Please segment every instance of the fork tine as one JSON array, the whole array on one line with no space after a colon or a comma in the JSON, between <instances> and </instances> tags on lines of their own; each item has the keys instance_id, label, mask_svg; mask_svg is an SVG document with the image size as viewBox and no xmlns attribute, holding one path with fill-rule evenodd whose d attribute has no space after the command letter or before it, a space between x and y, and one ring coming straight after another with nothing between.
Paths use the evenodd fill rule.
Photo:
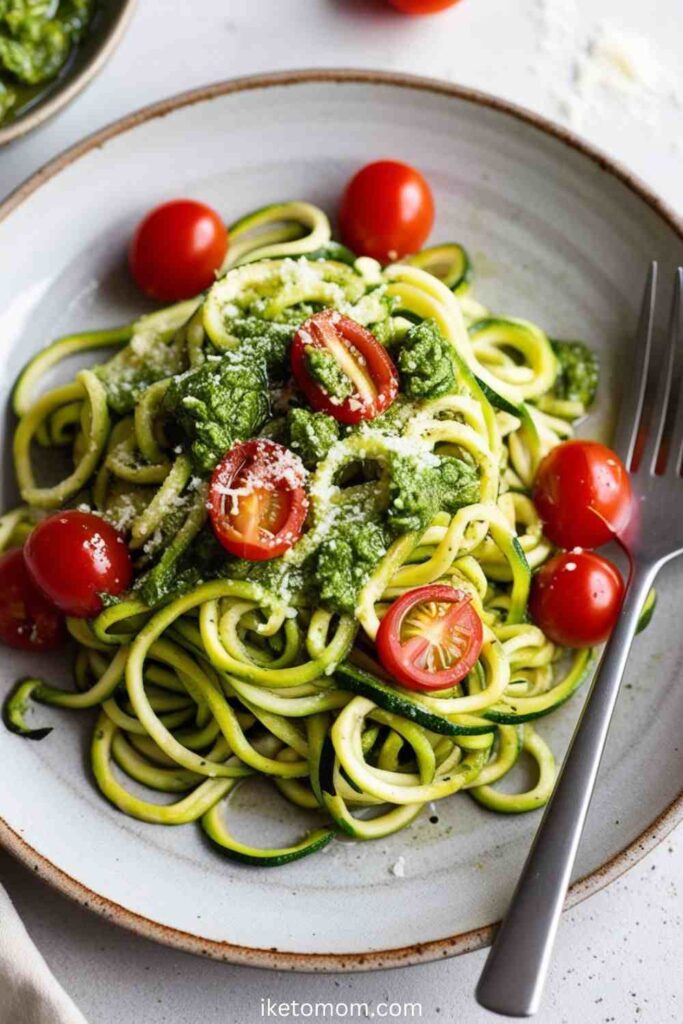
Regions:
<instances>
[{"instance_id":1,"label":"fork tine","mask_svg":"<svg viewBox=\"0 0 683 1024\"><path fill-rule=\"evenodd\" d=\"M670 318L666 340L661 352L662 364L658 369L659 377L652 412L652 418L648 426L648 432L640 463L645 473L654 473L657 466L658 456L667 420L672 383L675 358L683 332L683 305L682 301L683 271L679 268L675 276Z\"/></svg>"},{"instance_id":2,"label":"fork tine","mask_svg":"<svg viewBox=\"0 0 683 1024\"><path fill-rule=\"evenodd\" d=\"M630 365L626 367L623 392L613 443L613 448L630 470L638 434L638 429L643 407L652 342L658 269L657 261L653 261L650 266L643 297L639 321L631 356Z\"/></svg>"},{"instance_id":3,"label":"fork tine","mask_svg":"<svg viewBox=\"0 0 683 1024\"><path fill-rule=\"evenodd\" d=\"M678 381L678 392L676 402L675 418L671 432L670 455L669 467L674 474L680 475L683 471L683 332L679 321L679 328L677 358L674 367L673 381L674 387ZM683 307L683 268L678 268L677 279L679 301Z\"/></svg>"}]
</instances>

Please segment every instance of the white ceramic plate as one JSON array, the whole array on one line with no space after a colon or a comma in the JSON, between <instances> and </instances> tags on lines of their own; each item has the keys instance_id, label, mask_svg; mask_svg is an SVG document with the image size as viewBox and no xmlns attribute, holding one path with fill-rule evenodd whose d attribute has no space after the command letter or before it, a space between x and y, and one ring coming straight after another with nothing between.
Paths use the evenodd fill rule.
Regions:
<instances>
[{"instance_id":1,"label":"white ceramic plate","mask_svg":"<svg viewBox=\"0 0 683 1024\"><path fill-rule=\"evenodd\" d=\"M29 355L59 333L126 321L142 308L123 268L126 241L142 211L170 196L189 195L210 202L230 220L251 208L282 198L304 197L333 210L342 185L358 165L387 154L419 165L435 190L438 215L433 239L465 243L477 268L476 294L495 309L539 321L553 336L585 338L602 352L604 371L598 409L587 430L604 434L614 405L620 356L630 342L645 266L654 256L671 268L683 261L682 227L652 196L605 160L560 131L498 101L429 81L357 72L295 74L230 83L181 97L128 118L75 148L34 177L0 209L0 331L4 401L17 371ZM0 837L5 845L59 888L123 925L180 948L254 965L321 970L372 968L433 959L482 945L503 912L539 817L495 817L461 796L439 805L437 825L425 817L408 830L377 844L336 843L325 853L270 872L234 865L205 844L197 827L163 828L134 822L101 799L85 768L89 717L39 708L39 718L56 726L48 740L31 744L0 729ZM660 581L661 599L654 623L636 645L581 850L572 900L580 899L615 877L669 830L681 815L680 664L683 642L679 616L681 575L672 571ZM561 755L580 706L580 697L540 726ZM4 650L0 669L2 690L36 663ZM255 808L274 836L283 837L277 808ZM7 454L2 506L15 499ZM405 856L405 878L390 872L399 856ZM53 679L59 668L54 658L44 667Z\"/></svg>"}]
</instances>

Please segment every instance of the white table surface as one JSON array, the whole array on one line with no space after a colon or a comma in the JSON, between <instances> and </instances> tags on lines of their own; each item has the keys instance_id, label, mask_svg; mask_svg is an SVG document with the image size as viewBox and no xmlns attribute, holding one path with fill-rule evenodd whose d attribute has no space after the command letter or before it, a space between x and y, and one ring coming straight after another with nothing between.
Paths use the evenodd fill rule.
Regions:
<instances>
[{"instance_id":1,"label":"white table surface","mask_svg":"<svg viewBox=\"0 0 683 1024\"><path fill-rule=\"evenodd\" d=\"M603 22L645 36L671 82L648 97L598 93L579 127L583 133L650 183L673 206L683 213L683 71L676 83L683 42L683 11L679 0L537 0L466 0L448 13L424 19L401 18L378 0L142 0L126 37L102 74L70 108L36 133L0 152L0 196L5 195L45 161L86 134L137 107L182 90L236 75L305 66L372 67L435 75L491 91L557 119L566 118L576 50ZM485 955L479 952L443 963L370 975L298 976L257 971L208 962L159 947L104 922L49 889L0 852L0 874L41 951L92 1024L252 1024L263 1019L261 999L368 1003L370 1011L380 1002L422 1002L422 1021L475 1024L496 1019L475 1006L471 994ZM683 1019L683 975L680 950L683 873L683 833L679 830L618 882L565 915L544 1007L537 1019L543 1024L662 1024Z\"/></svg>"}]
</instances>

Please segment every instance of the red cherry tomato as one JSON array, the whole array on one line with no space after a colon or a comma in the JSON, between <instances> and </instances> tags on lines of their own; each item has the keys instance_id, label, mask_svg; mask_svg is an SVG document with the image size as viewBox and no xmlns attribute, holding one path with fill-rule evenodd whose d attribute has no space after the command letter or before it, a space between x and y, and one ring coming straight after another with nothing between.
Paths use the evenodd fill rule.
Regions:
<instances>
[{"instance_id":1,"label":"red cherry tomato","mask_svg":"<svg viewBox=\"0 0 683 1024\"><path fill-rule=\"evenodd\" d=\"M368 164L351 179L344 192L339 217L342 239L355 253L373 257L383 263L397 260L422 248L432 228L434 217L434 205L431 190L425 178L415 168L397 161L386 160Z\"/></svg>"},{"instance_id":2,"label":"red cherry tomato","mask_svg":"<svg viewBox=\"0 0 683 1024\"><path fill-rule=\"evenodd\" d=\"M619 615L624 593L624 583L618 570L609 560L592 552L577 550L556 555L543 565L534 576L530 596L529 611L533 620L551 640L558 645L575 648L590 647L604 642L609 636Z\"/></svg>"},{"instance_id":3,"label":"red cherry tomato","mask_svg":"<svg viewBox=\"0 0 683 1024\"><path fill-rule=\"evenodd\" d=\"M383 347L366 328L333 310L326 310L316 314L303 324L294 337L291 349L291 363L293 375L314 410L327 413L339 421L348 424L373 419L388 408L395 399L399 385L398 373L391 359ZM309 372L308 358L313 350L323 351L333 357L337 365L347 379L352 392L348 397L340 398L330 394Z\"/></svg>"},{"instance_id":4,"label":"red cherry tomato","mask_svg":"<svg viewBox=\"0 0 683 1024\"><path fill-rule=\"evenodd\" d=\"M380 661L389 674L405 687L420 691L438 690L452 687L461 681L475 665L483 643L482 621L472 606L470 597L462 591L446 585L428 585L408 592L392 604L380 624L376 641Z\"/></svg>"},{"instance_id":5,"label":"red cherry tomato","mask_svg":"<svg viewBox=\"0 0 683 1024\"><path fill-rule=\"evenodd\" d=\"M254 439L235 444L216 467L212 477L209 494L209 512L215 534L222 545L233 555L254 561L268 560L281 555L296 543L301 534L309 503L304 488L305 470L299 457L280 444L266 439Z\"/></svg>"},{"instance_id":6,"label":"red cherry tomato","mask_svg":"<svg viewBox=\"0 0 683 1024\"><path fill-rule=\"evenodd\" d=\"M31 578L26 567L23 550L16 548L0 556L0 642L12 648L34 651L50 651L61 647L66 638L64 619L62 615L37 587Z\"/></svg>"},{"instance_id":7,"label":"red cherry tomato","mask_svg":"<svg viewBox=\"0 0 683 1024\"><path fill-rule=\"evenodd\" d=\"M460 0L389 0L389 3L398 10L404 13L415 15L429 14L439 12L455 5Z\"/></svg>"},{"instance_id":8,"label":"red cherry tomato","mask_svg":"<svg viewBox=\"0 0 683 1024\"><path fill-rule=\"evenodd\" d=\"M592 548L605 544L623 531L630 517L632 494L628 473L618 456L610 449L596 441L574 440L559 444L544 458L539 467L534 486L533 499L544 526L545 533L554 544L567 549L575 547Z\"/></svg>"},{"instance_id":9,"label":"red cherry tomato","mask_svg":"<svg viewBox=\"0 0 683 1024\"><path fill-rule=\"evenodd\" d=\"M173 200L157 207L147 214L137 227L130 246L129 255L130 269L137 284L145 293L158 300L174 302L195 296L211 285L227 253L228 243L227 229L218 214L208 206L192 200Z\"/></svg>"},{"instance_id":10,"label":"red cherry tomato","mask_svg":"<svg viewBox=\"0 0 683 1024\"><path fill-rule=\"evenodd\" d=\"M35 583L64 614L82 618L93 617L102 610L101 594L118 595L129 587L133 574L131 558L127 545L119 533L107 522L95 514L74 509L56 513L41 521L30 534L24 549L27 568Z\"/></svg>"}]
</instances>

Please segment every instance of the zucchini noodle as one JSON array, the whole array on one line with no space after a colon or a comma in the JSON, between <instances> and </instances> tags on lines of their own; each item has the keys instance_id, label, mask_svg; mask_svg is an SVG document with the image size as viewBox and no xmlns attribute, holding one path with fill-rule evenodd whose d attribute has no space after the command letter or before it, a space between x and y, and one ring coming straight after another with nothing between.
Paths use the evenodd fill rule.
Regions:
<instances>
[{"instance_id":1,"label":"zucchini noodle","mask_svg":"<svg viewBox=\"0 0 683 1024\"><path fill-rule=\"evenodd\" d=\"M548 800L555 780L555 759L534 724L570 698L592 670L591 651L559 651L526 616L531 573L553 553L528 493L540 458L571 433L585 406L555 391L559 360L545 332L526 320L493 315L471 296L472 266L466 250L457 243L440 244L385 268L335 243L326 214L307 202L285 202L258 209L230 226L230 250L217 281L205 294L120 327L62 337L31 359L13 392L15 471L23 505L0 517L0 551L21 545L48 510L85 506L111 522L125 537L136 567L133 587L90 620L72 618L66 623L75 649L74 690L59 689L33 677L20 682L5 703L4 721L15 733L40 740L50 729L30 725L35 703L79 711L98 709L91 742L91 771L102 794L124 814L151 824L198 824L222 854L247 864L277 866L318 851L340 832L366 841L408 827L428 804L463 791L483 808L507 814L536 810ZM208 477L169 402L188 376L205 366L234 362L266 336L286 340L309 315L329 307L369 328L395 358L417 324L432 323L444 343L453 383L434 395L400 392L392 410L357 427L338 429L308 474L308 513L303 536L277 561L278 578L217 549L207 522ZM465 592L483 625L483 642L477 663L461 683L447 690L415 693L386 675L373 650L380 623L396 598L429 584L447 584ZM345 606L327 598L320 578L305 576L340 525L379 521L393 501L397 463L429 467L456 459L476 485L477 497L453 509L433 508L425 522L400 518ZM316 815L316 828L281 848L250 846L232 835L230 799L254 778L265 780L290 804ZM252 433L278 438L288 415L288 383L268 368L268 421ZM42 379L73 355L109 349L109 359L46 391ZM531 788L517 793L497 787L524 755L534 764ZM60 479L44 479L64 465Z\"/></svg>"}]
</instances>

